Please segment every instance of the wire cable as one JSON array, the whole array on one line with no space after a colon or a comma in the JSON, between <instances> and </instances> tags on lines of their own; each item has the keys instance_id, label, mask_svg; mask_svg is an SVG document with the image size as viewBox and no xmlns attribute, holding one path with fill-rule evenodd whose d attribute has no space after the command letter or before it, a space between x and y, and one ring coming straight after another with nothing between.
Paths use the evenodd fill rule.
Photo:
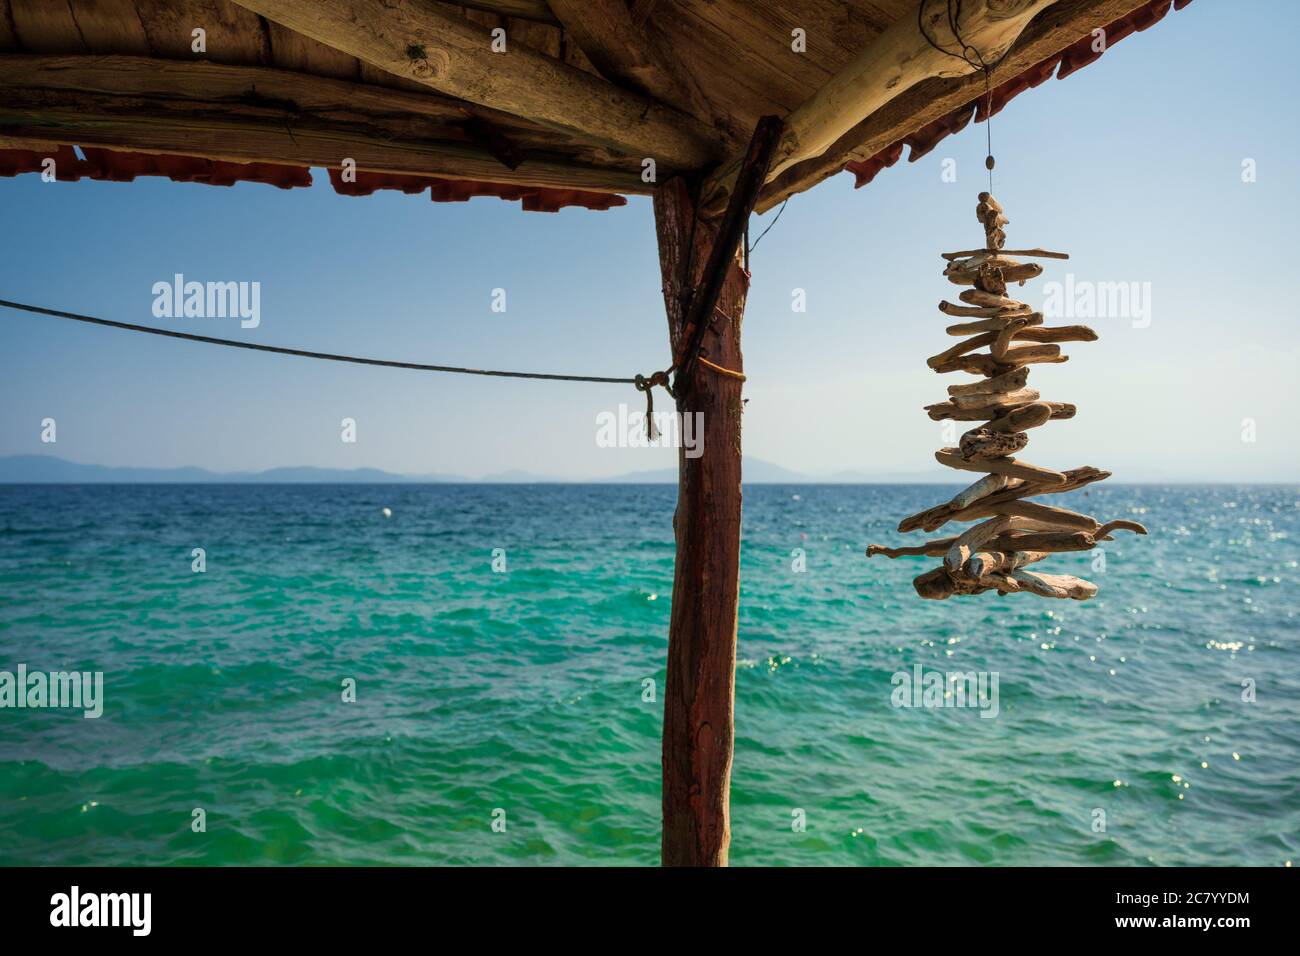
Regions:
<instances>
[{"instance_id":1,"label":"wire cable","mask_svg":"<svg viewBox=\"0 0 1300 956\"><path fill-rule=\"evenodd\" d=\"M322 360L391 368L459 374L538 380L622 384L638 384L638 377L609 377L494 370L417 363L343 355L239 341L121 322L0 299L0 307L45 316L64 319L111 328L156 335L214 345Z\"/></svg>"}]
</instances>

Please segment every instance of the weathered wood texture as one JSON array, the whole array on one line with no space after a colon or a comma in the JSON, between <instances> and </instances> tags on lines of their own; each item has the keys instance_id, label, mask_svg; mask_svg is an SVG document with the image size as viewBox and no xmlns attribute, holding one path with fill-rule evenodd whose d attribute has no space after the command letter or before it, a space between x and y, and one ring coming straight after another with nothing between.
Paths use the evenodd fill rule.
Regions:
<instances>
[{"instance_id":1,"label":"weathered wood texture","mask_svg":"<svg viewBox=\"0 0 1300 956\"><path fill-rule=\"evenodd\" d=\"M1064 492L1109 475L1089 467L1061 472L1012 457L1030 444L1028 431L1052 420L1074 417L1075 406L1041 401L1038 390L1026 387L1029 364L1064 360L1057 345L1012 346L1018 338L1042 342L1094 341L1098 335L1086 326L1041 327L1044 316L1006 295L1008 281L1037 277L1042 268L1027 269L1003 250L1009 221L997 199L981 192L975 213L985 231L985 246L964 256L946 254L945 278L974 286L960 297L990 317L958 330L978 333L926 361L938 372L965 371L983 375L985 380L948 387L948 401L925 408L931 418L985 422L962 435L958 447L940 449L934 457L946 467L986 474L948 502L902 520L898 531L933 530L950 521L981 521L956 537L905 548L868 547L867 556L944 556L944 564L913 579L917 595L934 600L995 590L1000 594L1025 592L1048 598L1086 600L1096 595L1098 587L1081 579L1028 572L1021 567L1056 552L1087 550L1119 528L1145 534L1143 526L1124 520L1103 525L1094 518L1067 509L1024 500L1031 496ZM941 301L938 311L948 315L958 308ZM987 345L989 353L969 354Z\"/></svg>"},{"instance_id":2,"label":"weathered wood texture","mask_svg":"<svg viewBox=\"0 0 1300 956\"><path fill-rule=\"evenodd\" d=\"M0 56L0 128L9 141L23 138L198 156L236 161L265 161L336 168L348 157L366 171L474 178L491 182L638 193L650 192L635 163L616 168L594 164L609 161L607 154L499 112L423 92L419 94L276 69L126 56L12 56ZM474 119L489 125L515 147L523 161L512 169L472 134ZM541 151L559 144L572 151L567 155Z\"/></svg>"},{"instance_id":3,"label":"weathered wood texture","mask_svg":"<svg viewBox=\"0 0 1300 956\"><path fill-rule=\"evenodd\" d=\"M675 356L679 399L691 387L693 366L705 338L716 320L717 303L723 285L727 280L729 262L741 245L754 204L764 181L783 128L781 120L773 115L760 118L743 157L743 162L725 213L719 225L702 272L702 281L693 294L687 313L683 354Z\"/></svg>"},{"instance_id":4,"label":"weathered wood texture","mask_svg":"<svg viewBox=\"0 0 1300 956\"><path fill-rule=\"evenodd\" d=\"M442 5L424 0L409 0L397 6L380 0L236 0L240 5L286 27L389 72L444 93L591 139L633 156L652 158L665 169L697 169L721 157L725 145L711 128L689 116L645 96L586 73L529 46L507 42L505 51L494 51L491 30L467 18L449 14Z\"/></svg>"},{"instance_id":5,"label":"weathered wood texture","mask_svg":"<svg viewBox=\"0 0 1300 956\"><path fill-rule=\"evenodd\" d=\"M694 77L679 58L675 57L653 30L637 25L625 0L549 0L551 9L563 25L567 36L579 46L604 76L703 121L730 132L730 120L708 102ZM731 142L735 149L744 144Z\"/></svg>"},{"instance_id":6,"label":"weathered wood texture","mask_svg":"<svg viewBox=\"0 0 1300 956\"><path fill-rule=\"evenodd\" d=\"M977 67L938 48L935 44L961 49L949 20L950 6L943 2L921 5L924 34L918 28L918 16L900 17L829 80L815 94L785 117L785 134L769 174L772 179L802 161L818 158L857 124L923 80L939 77L959 77L975 72ZM1034 16L1053 0L968 0L957 8L957 32L990 62L996 61L1012 44ZM705 204L713 205L716 195L728 193L738 164L730 163L710 177L703 192Z\"/></svg>"},{"instance_id":7,"label":"weathered wood texture","mask_svg":"<svg viewBox=\"0 0 1300 956\"><path fill-rule=\"evenodd\" d=\"M985 80L982 72L956 77L931 76L863 117L820 154L794 164L775 176L760 198L757 208L762 213L790 197L843 170L847 162L868 159L882 150L977 99L985 92ZM1082 38L1143 6L1148 0L1057 0L1034 18L991 73L990 81L995 87L1046 60ZM943 11L946 4L931 0L930 6ZM916 7L912 5L910 19L915 29Z\"/></svg>"},{"instance_id":8,"label":"weathered wood texture","mask_svg":"<svg viewBox=\"0 0 1300 956\"><path fill-rule=\"evenodd\" d=\"M556 23L556 17L547 0L461 0L460 6L477 9L510 17L514 17L546 23Z\"/></svg>"},{"instance_id":9,"label":"weathered wood texture","mask_svg":"<svg viewBox=\"0 0 1300 956\"><path fill-rule=\"evenodd\" d=\"M704 444L697 455L679 451L679 499L674 525L677 546L668 653L663 739L663 822L661 855L664 865L722 866L727 864L729 840L729 792L734 730L733 717L741 510L741 433L743 365L739 338L749 278L742 267L744 229L767 173L782 127L778 117L761 117L750 140L726 213L716 225L705 221L682 179L674 178L656 192L654 204L670 342L677 374L673 384L678 413L695 421ZM707 363L693 361L707 352Z\"/></svg>"},{"instance_id":10,"label":"weathered wood texture","mask_svg":"<svg viewBox=\"0 0 1300 956\"><path fill-rule=\"evenodd\" d=\"M739 574L741 502L741 381L697 364L682 384L680 414L702 414L703 455L691 459L679 451L679 498L674 520L676 557L664 699L662 863L671 866L718 866L727 864L729 840L729 796L733 741L733 713ZM685 182L679 178L665 182L653 197L670 344L676 356L688 340L686 324L688 291L699 284L717 227L695 219L694 205ZM748 282L737 258L730 260L718 302L719 315L706 344L711 362L742 372L741 324Z\"/></svg>"}]
</instances>

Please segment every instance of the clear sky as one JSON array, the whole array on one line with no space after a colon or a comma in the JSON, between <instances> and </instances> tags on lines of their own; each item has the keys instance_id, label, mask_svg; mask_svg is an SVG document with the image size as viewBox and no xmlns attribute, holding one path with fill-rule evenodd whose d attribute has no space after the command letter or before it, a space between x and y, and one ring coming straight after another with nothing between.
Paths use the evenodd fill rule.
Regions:
<instances>
[{"instance_id":1,"label":"clear sky","mask_svg":"<svg viewBox=\"0 0 1300 956\"><path fill-rule=\"evenodd\" d=\"M1038 429L1024 457L1055 468L1094 464L1125 480L1300 481L1296 425L1300 342L1296 298L1300 176L1298 120L1300 5L1289 0L1198 0L1148 31L1125 38L1089 68L1021 95L994 119L995 191L1010 216L1008 246L1040 246L1072 253L1015 294L1040 306L1047 281L1132 282L1149 291L1150 318L1079 318L1098 329L1100 342L1066 345L1070 363L1035 367L1030 381L1047 399L1076 403L1079 417ZM664 368L668 353L650 201L639 198L608 212L525 213L516 204L486 198L450 205L395 193L342 198L316 170L316 187L286 191L251 183L227 189L144 178L134 183L42 183L36 174L0 180L0 298L250 341L433 363L620 376ZM197 465L221 471L304 465L479 475L516 468L558 477L597 477L674 465L673 450L598 448L595 416L642 400L630 386L510 381L345 366L201 346L0 311L0 454L52 453L78 462L145 466ZM951 137L914 165L904 160L859 191L845 173L794 199L753 255L753 282L745 323L745 453L809 474L923 472L945 439L921 409L964 375L936 376L923 361L953 343L934 305L960 291L942 278L939 252L981 245L973 206L985 185L983 124ZM243 330L234 319L155 319L152 286L180 272L188 279L261 282L261 325ZM41 419L58 421L57 445L41 443ZM357 443L339 440L343 417L357 420ZM506 312L491 311L494 288L506 289ZM795 288L806 290L807 312L791 311ZM1242 182L1245 160L1254 160L1255 182ZM944 182L945 160L955 161L956 182Z\"/></svg>"}]
</instances>

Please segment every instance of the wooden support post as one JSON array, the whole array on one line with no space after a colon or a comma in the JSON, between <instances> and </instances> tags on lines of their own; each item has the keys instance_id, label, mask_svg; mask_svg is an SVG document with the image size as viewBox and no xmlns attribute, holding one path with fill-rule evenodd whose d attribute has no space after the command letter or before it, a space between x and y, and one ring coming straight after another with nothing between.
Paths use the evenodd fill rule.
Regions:
<instances>
[{"instance_id":1,"label":"wooden support post","mask_svg":"<svg viewBox=\"0 0 1300 956\"><path fill-rule=\"evenodd\" d=\"M740 241L781 129L779 120L762 119L749 148L736 195L721 222L697 218L695 202L684 179L667 180L655 193L654 205L670 341L675 358L681 365L675 384L679 413L694 423L700 454L679 448L679 499L674 521L676 557L664 699L661 860L665 866L722 866L727 864L729 843L729 794L732 754L741 510L741 380L691 359L695 345L702 345L708 362L738 373L742 371L741 324L749 278L741 267Z\"/></svg>"},{"instance_id":2,"label":"wooden support post","mask_svg":"<svg viewBox=\"0 0 1300 956\"><path fill-rule=\"evenodd\" d=\"M666 866L725 866L729 843L729 793L733 740L733 710L739 575L739 544L741 509L741 382L696 364L682 412L703 427L695 434L704 452L692 460L679 448L679 498L674 520L676 555L664 699L661 861ZM717 227L694 219L694 205L685 182L679 178L665 182L655 194L654 204L670 336L675 355L685 339L685 292L697 281ZM748 281L735 258L729 264L717 308L728 318L717 317L708 344L709 360L739 372L743 367L739 336Z\"/></svg>"}]
</instances>

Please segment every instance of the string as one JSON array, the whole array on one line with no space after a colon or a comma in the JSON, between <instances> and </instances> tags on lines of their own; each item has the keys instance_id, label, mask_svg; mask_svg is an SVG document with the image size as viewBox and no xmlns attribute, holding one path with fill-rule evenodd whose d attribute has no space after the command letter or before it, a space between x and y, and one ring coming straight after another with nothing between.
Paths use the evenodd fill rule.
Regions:
<instances>
[{"instance_id":1,"label":"string","mask_svg":"<svg viewBox=\"0 0 1300 956\"><path fill-rule=\"evenodd\" d=\"M926 41L939 52L962 60L973 68L983 71L986 90L986 139L987 153L985 163L989 178L989 194L993 193L993 171L995 164L991 142L992 98L991 71L997 67L1010 51L1010 47L993 65L988 64L978 50L963 39L957 25L961 17L961 0L949 0L945 0L946 13L950 29L961 47L961 53L954 53L939 45L925 30L923 14L926 0L921 0L917 9L917 20L918 30Z\"/></svg>"},{"instance_id":2,"label":"string","mask_svg":"<svg viewBox=\"0 0 1300 956\"><path fill-rule=\"evenodd\" d=\"M637 384L643 377L608 377L493 370L425 364L344 355L225 339L121 322L0 299L0 307L107 327L228 347L290 355L321 360L424 371L524 379L622 384ZM656 377L665 373L657 373L649 379L658 385Z\"/></svg>"},{"instance_id":3,"label":"string","mask_svg":"<svg viewBox=\"0 0 1300 956\"><path fill-rule=\"evenodd\" d=\"M676 365L647 376L639 374L629 378L495 370L437 365L336 354L226 339L122 322L0 299L0 307L28 313L117 329L161 336L206 344L322 360L391 368L447 373L535 380L622 384L631 384L646 395L647 405L646 421L649 438L653 441L659 434L653 420L653 387L662 387L672 398L676 395L668 380ZM744 375L706 361L705 365L718 373L744 380Z\"/></svg>"},{"instance_id":4,"label":"string","mask_svg":"<svg viewBox=\"0 0 1300 956\"><path fill-rule=\"evenodd\" d=\"M746 257L748 266L748 256L759 243L762 239L775 225L781 216L789 201L788 197L782 204L773 220L754 241L752 245L747 244Z\"/></svg>"}]
</instances>

